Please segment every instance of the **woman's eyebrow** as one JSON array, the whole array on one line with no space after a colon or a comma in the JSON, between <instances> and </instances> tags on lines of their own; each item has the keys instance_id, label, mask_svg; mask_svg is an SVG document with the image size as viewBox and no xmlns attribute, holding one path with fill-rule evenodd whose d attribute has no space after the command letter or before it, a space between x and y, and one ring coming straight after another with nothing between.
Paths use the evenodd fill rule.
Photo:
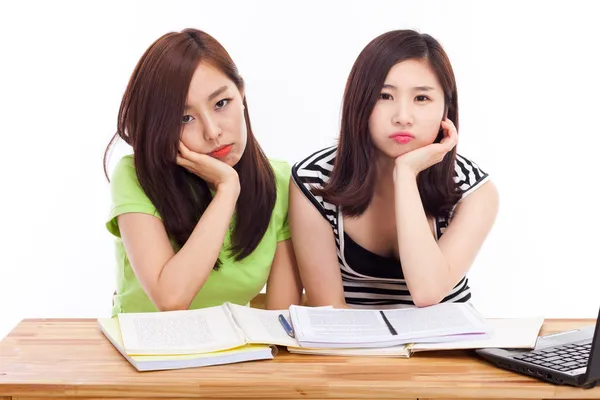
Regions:
<instances>
[{"instance_id":1,"label":"woman's eyebrow","mask_svg":"<svg viewBox=\"0 0 600 400\"><path fill-rule=\"evenodd\" d=\"M212 100L228 89L229 88L225 85L216 90L208 96L208 101Z\"/></svg>"}]
</instances>

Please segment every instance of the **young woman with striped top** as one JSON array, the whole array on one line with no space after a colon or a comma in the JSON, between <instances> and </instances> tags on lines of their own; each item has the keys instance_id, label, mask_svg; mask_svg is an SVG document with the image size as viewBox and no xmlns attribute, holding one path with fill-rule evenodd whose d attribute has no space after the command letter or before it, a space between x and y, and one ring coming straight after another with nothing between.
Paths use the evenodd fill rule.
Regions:
<instances>
[{"instance_id":1,"label":"young woman with striped top","mask_svg":"<svg viewBox=\"0 0 600 400\"><path fill-rule=\"evenodd\" d=\"M320 150L293 165L289 215L294 248L309 304L375 308L427 306L443 302L466 302L472 297L466 275L494 223L498 208L498 194L488 175L472 161L456 152L458 120L458 100L454 74L447 55L439 43L431 36L408 30L387 32L374 39L360 54L351 71L344 95L340 136L337 146Z\"/></svg>"}]
</instances>

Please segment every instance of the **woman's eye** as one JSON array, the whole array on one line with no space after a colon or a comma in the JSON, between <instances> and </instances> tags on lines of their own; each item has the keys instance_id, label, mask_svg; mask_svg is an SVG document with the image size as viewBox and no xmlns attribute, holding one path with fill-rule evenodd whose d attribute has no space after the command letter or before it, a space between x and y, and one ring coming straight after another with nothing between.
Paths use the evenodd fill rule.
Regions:
<instances>
[{"instance_id":1,"label":"woman's eye","mask_svg":"<svg viewBox=\"0 0 600 400\"><path fill-rule=\"evenodd\" d=\"M381 93L379 97L380 99L387 100L391 100L392 98L392 96L390 94L386 93Z\"/></svg>"},{"instance_id":2,"label":"woman's eye","mask_svg":"<svg viewBox=\"0 0 600 400\"><path fill-rule=\"evenodd\" d=\"M230 99L222 99L215 104L215 108L218 109L225 107L228 103L229 103Z\"/></svg>"},{"instance_id":3,"label":"woman's eye","mask_svg":"<svg viewBox=\"0 0 600 400\"><path fill-rule=\"evenodd\" d=\"M186 123L188 123L194 120L194 118L190 115L184 115L182 118L181 122L185 124Z\"/></svg>"},{"instance_id":4,"label":"woman's eye","mask_svg":"<svg viewBox=\"0 0 600 400\"><path fill-rule=\"evenodd\" d=\"M420 95L416 97L416 100L420 102L429 100L430 99L426 96L424 95Z\"/></svg>"}]
</instances>

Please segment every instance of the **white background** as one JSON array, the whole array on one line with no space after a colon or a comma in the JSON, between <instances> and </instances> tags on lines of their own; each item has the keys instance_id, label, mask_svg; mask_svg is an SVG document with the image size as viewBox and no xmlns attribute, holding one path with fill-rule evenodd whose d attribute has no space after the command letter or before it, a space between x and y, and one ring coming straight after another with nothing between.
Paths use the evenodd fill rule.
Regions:
<instances>
[{"instance_id":1,"label":"white background","mask_svg":"<svg viewBox=\"0 0 600 400\"><path fill-rule=\"evenodd\" d=\"M61 2L3 2L0 8L0 175L1 179L0 304L0 338L25 317L97 317L109 315L114 282L113 242L104 225L110 204L108 185L102 170L102 152L115 130L119 102L136 61L153 41L166 32L191 27L204 30L219 40L232 55L248 85L246 91L254 131L269 156L294 162L320 148L333 144L338 132L342 93L349 70L361 49L376 36L389 30L411 28L434 35L445 46L455 69L459 89L460 129L458 152L472 159L491 175L500 190L501 206L497 222L469 274L476 307L486 316L596 317L600 305L598 240L597 153L600 145L598 116L600 82L598 6L586 1L481 1L317 1ZM111 159L111 168L129 148L119 145Z\"/></svg>"}]
</instances>

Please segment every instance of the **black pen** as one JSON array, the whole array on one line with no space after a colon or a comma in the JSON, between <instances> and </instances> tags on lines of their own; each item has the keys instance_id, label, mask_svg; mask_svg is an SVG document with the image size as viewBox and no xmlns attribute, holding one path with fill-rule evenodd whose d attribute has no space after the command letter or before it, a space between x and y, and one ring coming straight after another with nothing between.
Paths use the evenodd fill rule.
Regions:
<instances>
[{"instance_id":1,"label":"black pen","mask_svg":"<svg viewBox=\"0 0 600 400\"><path fill-rule=\"evenodd\" d=\"M389 330L392 335L397 335L397 333L396 331L389 321L385 315L383 311L380 310L380 313L383 318L383 319Z\"/></svg>"}]
</instances>

